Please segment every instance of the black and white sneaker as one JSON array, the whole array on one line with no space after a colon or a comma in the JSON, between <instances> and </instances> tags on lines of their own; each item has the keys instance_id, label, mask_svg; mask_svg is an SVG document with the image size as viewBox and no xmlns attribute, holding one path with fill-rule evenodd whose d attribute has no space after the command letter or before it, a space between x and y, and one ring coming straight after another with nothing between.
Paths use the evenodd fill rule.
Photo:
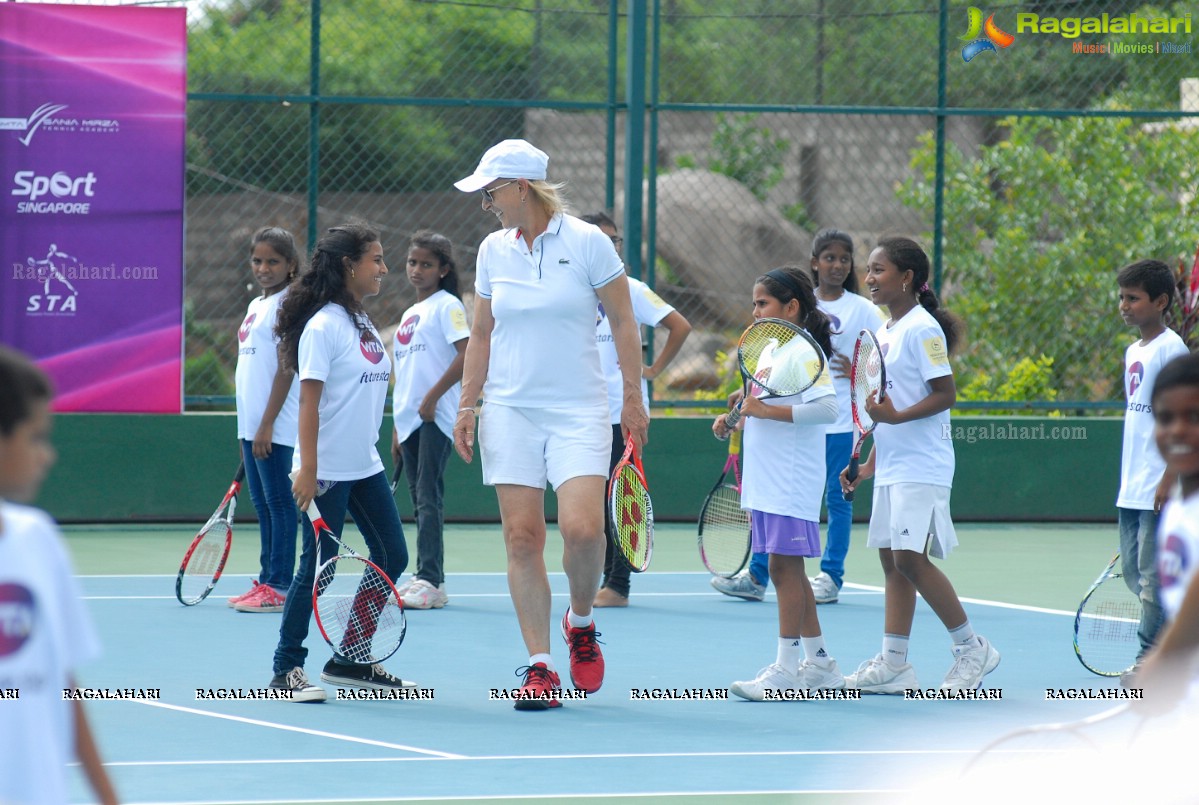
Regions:
<instances>
[{"instance_id":1,"label":"black and white sneaker","mask_svg":"<svg viewBox=\"0 0 1199 805\"><path fill-rule=\"evenodd\" d=\"M416 682L403 680L390 674L378 663L370 665L358 665L340 664L331 658L325 665L321 674L321 680L338 686L377 690L393 690L417 688Z\"/></svg>"},{"instance_id":2,"label":"black and white sneaker","mask_svg":"<svg viewBox=\"0 0 1199 805\"><path fill-rule=\"evenodd\" d=\"M274 676L269 686L271 690L290 691L290 700L294 702L324 702L328 698L325 690L310 683L303 668L297 666L287 673Z\"/></svg>"}]
</instances>

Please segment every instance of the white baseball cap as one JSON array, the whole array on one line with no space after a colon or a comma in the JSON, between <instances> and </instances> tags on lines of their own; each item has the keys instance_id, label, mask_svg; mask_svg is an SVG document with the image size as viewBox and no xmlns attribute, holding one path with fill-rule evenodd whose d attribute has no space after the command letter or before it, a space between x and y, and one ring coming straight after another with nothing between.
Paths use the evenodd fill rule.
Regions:
<instances>
[{"instance_id":1,"label":"white baseball cap","mask_svg":"<svg viewBox=\"0 0 1199 805\"><path fill-rule=\"evenodd\" d=\"M537 180L545 180L547 173L548 155L522 139L508 139L495 145L486 151L473 174L455 183L455 187L464 192L474 192L501 178Z\"/></svg>"}]
</instances>

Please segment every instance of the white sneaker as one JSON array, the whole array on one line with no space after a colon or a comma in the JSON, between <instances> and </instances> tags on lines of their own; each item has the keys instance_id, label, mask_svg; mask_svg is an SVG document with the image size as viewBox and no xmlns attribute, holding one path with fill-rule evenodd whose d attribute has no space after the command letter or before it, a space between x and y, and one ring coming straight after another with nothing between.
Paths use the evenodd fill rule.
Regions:
<instances>
[{"instance_id":1,"label":"white sneaker","mask_svg":"<svg viewBox=\"0 0 1199 805\"><path fill-rule=\"evenodd\" d=\"M402 597L408 591L417 580L417 576L411 576L402 583L397 585L396 587L398 594Z\"/></svg>"},{"instance_id":2,"label":"white sneaker","mask_svg":"<svg viewBox=\"0 0 1199 805\"><path fill-rule=\"evenodd\" d=\"M730 578L725 578L718 576L713 576L710 580L711 587L726 595L754 601L764 601L766 586L755 581L747 568Z\"/></svg>"},{"instance_id":3,"label":"white sneaker","mask_svg":"<svg viewBox=\"0 0 1199 805\"><path fill-rule=\"evenodd\" d=\"M290 691L291 696L290 700L294 702L324 702L327 698L327 692L322 688L310 683L303 668L298 666L285 674L276 675L269 684L270 689Z\"/></svg>"},{"instance_id":4,"label":"white sneaker","mask_svg":"<svg viewBox=\"0 0 1199 805\"><path fill-rule=\"evenodd\" d=\"M845 678L846 687L870 694L901 694L908 689L918 689L919 685L913 668L909 662L897 667L889 665L880 654L861 664L854 673Z\"/></svg>"},{"instance_id":5,"label":"white sneaker","mask_svg":"<svg viewBox=\"0 0 1199 805\"><path fill-rule=\"evenodd\" d=\"M744 699L755 701L764 701L766 697L766 691L780 692L786 690L796 690L803 687L800 678L776 663L761 670L755 679L748 681L738 681L731 684L730 689L732 693ZM777 700L783 700L779 696Z\"/></svg>"},{"instance_id":6,"label":"white sneaker","mask_svg":"<svg viewBox=\"0 0 1199 805\"><path fill-rule=\"evenodd\" d=\"M1000 661L1000 655L985 638L977 636L978 645L954 645L953 650L955 661L940 687L945 691L973 690L980 687L983 678L997 667Z\"/></svg>"},{"instance_id":7,"label":"white sneaker","mask_svg":"<svg viewBox=\"0 0 1199 805\"><path fill-rule=\"evenodd\" d=\"M444 584L436 587L426 580L416 578L406 592L400 594L404 608L417 609L435 609L444 607L448 601L448 597L444 589Z\"/></svg>"},{"instance_id":8,"label":"white sneaker","mask_svg":"<svg viewBox=\"0 0 1199 805\"><path fill-rule=\"evenodd\" d=\"M829 666L823 667L810 660L804 660L799 669L799 686L811 690L840 690L846 688L846 681L834 659Z\"/></svg>"},{"instance_id":9,"label":"white sneaker","mask_svg":"<svg viewBox=\"0 0 1199 805\"><path fill-rule=\"evenodd\" d=\"M839 596L839 588L831 577L823 571L809 580L812 588L816 604L837 603Z\"/></svg>"}]
</instances>

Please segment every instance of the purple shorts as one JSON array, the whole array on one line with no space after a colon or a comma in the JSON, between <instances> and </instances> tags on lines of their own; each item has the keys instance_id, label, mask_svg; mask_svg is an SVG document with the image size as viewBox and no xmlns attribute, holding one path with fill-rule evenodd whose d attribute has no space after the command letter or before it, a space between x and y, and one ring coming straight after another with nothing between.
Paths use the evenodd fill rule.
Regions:
<instances>
[{"instance_id":1,"label":"purple shorts","mask_svg":"<svg viewBox=\"0 0 1199 805\"><path fill-rule=\"evenodd\" d=\"M820 541L819 523L778 514L766 513L751 509L752 552L807 557L820 557L822 553Z\"/></svg>"}]
</instances>

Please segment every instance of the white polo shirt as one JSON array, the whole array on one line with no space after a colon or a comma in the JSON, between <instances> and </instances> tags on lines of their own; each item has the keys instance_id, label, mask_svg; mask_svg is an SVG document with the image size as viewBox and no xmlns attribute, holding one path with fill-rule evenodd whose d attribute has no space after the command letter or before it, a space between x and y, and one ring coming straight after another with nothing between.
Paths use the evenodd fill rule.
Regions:
<instances>
[{"instance_id":1,"label":"white polo shirt","mask_svg":"<svg viewBox=\"0 0 1199 805\"><path fill-rule=\"evenodd\" d=\"M595 320L598 301L596 290L623 275L624 267L610 239L594 226L569 215L557 214L529 249L517 228L494 232L481 243L477 260L476 293L490 301L495 324L491 335L490 358L484 392L486 401L517 407L541 408L602 405L607 396L595 339Z\"/></svg>"},{"instance_id":2,"label":"white polo shirt","mask_svg":"<svg viewBox=\"0 0 1199 805\"><path fill-rule=\"evenodd\" d=\"M1157 558L1160 582L1160 597L1162 606L1168 621L1176 617L1189 585L1193 583L1199 563L1199 492L1183 500L1176 491L1162 511L1157 534Z\"/></svg>"},{"instance_id":3,"label":"white polo shirt","mask_svg":"<svg viewBox=\"0 0 1199 805\"><path fill-rule=\"evenodd\" d=\"M286 289L267 297L257 297L249 303L246 316L238 332L238 357L235 374L238 439L253 441L265 411L278 366L277 339L274 333L278 309L287 293ZM298 381L293 377L289 393L273 425L272 442L290 447L295 445L298 422Z\"/></svg>"},{"instance_id":4,"label":"white polo shirt","mask_svg":"<svg viewBox=\"0 0 1199 805\"><path fill-rule=\"evenodd\" d=\"M393 351L395 380L392 403L396 434L402 442L422 425L418 409L429 390L443 375L458 353L456 343L469 337L470 332L462 301L445 290L438 290L426 299L410 307L403 315L394 337ZM435 414L436 425L450 439L457 412L461 386L456 382L438 401Z\"/></svg>"},{"instance_id":5,"label":"white polo shirt","mask_svg":"<svg viewBox=\"0 0 1199 805\"><path fill-rule=\"evenodd\" d=\"M918 305L891 326L881 326L877 332L887 376L887 392L897 410L905 410L931 393L930 380L952 375L944 333L940 325L926 309ZM875 442L875 487L909 482L951 487L955 468L955 454L949 433L950 411L946 410L933 416L900 424L878 424L873 435Z\"/></svg>"},{"instance_id":6,"label":"white polo shirt","mask_svg":"<svg viewBox=\"0 0 1199 805\"><path fill-rule=\"evenodd\" d=\"M607 396L611 424L620 424L623 405L623 379L610 323L601 302L598 308L595 336L600 355L601 368L607 385ZM655 327L675 309L667 303L642 281L628 277L634 319L638 325ZM641 383L642 397L648 414L648 384L642 374Z\"/></svg>"},{"instance_id":7,"label":"white polo shirt","mask_svg":"<svg viewBox=\"0 0 1199 805\"><path fill-rule=\"evenodd\" d=\"M851 362L857 337L862 328L875 332L885 323L885 317L880 309L862 296L846 291L838 300L827 301L817 297L817 307L830 318L832 332L831 339L834 353L842 355ZM833 424L825 426L825 432L832 434L853 432L853 426L850 402L850 378L833 375L832 381L838 398L839 407L838 418Z\"/></svg>"},{"instance_id":8,"label":"white polo shirt","mask_svg":"<svg viewBox=\"0 0 1199 805\"><path fill-rule=\"evenodd\" d=\"M1157 487L1165 470L1165 461L1159 454L1154 437L1154 423L1151 398L1157 375L1167 362L1178 356L1188 354L1188 349L1178 334L1168 328L1146 345L1137 340L1127 348L1125 358L1124 385L1127 403L1123 432L1120 487L1116 507L1138 510L1152 510Z\"/></svg>"},{"instance_id":9,"label":"white polo shirt","mask_svg":"<svg viewBox=\"0 0 1199 805\"><path fill-rule=\"evenodd\" d=\"M367 319L365 332L360 331L342 305L329 303L314 315L305 327L299 342L299 380L323 380L324 386L319 407L319 425L317 449L317 477L322 480L344 481L367 478L384 470L376 446L386 400L391 371L385 349L374 326ZM298 443L293 459L293 470L300 467L301 453Z\"/></svg>"}]
</instances>

